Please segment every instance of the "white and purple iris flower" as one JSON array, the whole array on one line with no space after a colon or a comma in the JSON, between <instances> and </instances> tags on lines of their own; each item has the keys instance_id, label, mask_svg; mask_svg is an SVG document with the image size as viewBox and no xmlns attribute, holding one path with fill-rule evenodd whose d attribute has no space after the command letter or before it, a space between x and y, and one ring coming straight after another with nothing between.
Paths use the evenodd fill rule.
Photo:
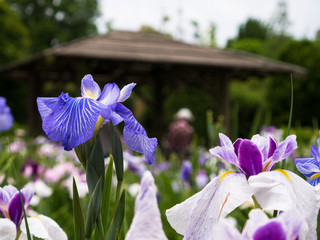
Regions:
<instances>
[{"instance_id":1,"label":"white and purple iris flower","mask_svg":"<svg viewBox=\"0 0 320 240\"><path fill-rule=\"evenodd\" d=\"M271 171L275 163L280 161L289 156L297 146L296 140L296 136L289 136L282 142L278 144L272 137L266 138L259 135L253 136L251 140L245 139L238 139L232 144L231 140L223 134L219 134L221 146L209 150L214 156L219 157L236 166L240 172L229 171L222 174L211 180L202 190L183 202L174 206L166 211L167 218L172 227L180 234L184 235L184 239L201 240L209 240L214 239L213 227L222 219L232 211L253 196L257 201L263 210L271 210L288 211L295 208L301 218L307 219L302 225L299 232L299 239L316 239L317 216L320 205L319 193L309 184L301 178L292 172L280 169Z\"/></svg>"},{"instance_id":2,"label":"white and purple iris flower","mask_svg":"<svg viewBox=\"0 0 320 240\"><path fill-rule=\"evenodd\" d=\"M138 195L135 202L135 214L133 219L129 230L126 236L125 240L168 240L164 232L162 227L160 211L159 211L157 199L157 192L153 177L150 171L145 171L142 178L141 183L141 187Z\"/></svg>"},{"instance_id":3,"label":"white and purple iris flower","mask_svg":"<svg viewBox=\"0 0 320 240\"><path fill-rule=\"evenodd\" d=\"M0 186L0 211L1 215L0 222L0 240L4 240L27 239L27 233L25 225L25 221L23 221L24 216L21 201L22 197L26 213L30 202L33 196L34 192L31 188L27 187L23 188L20 192L13 186L12 185L8 185L1 188ZM47 217L42 215L30 217L27 218L30 234L38 238L49 240L66 240L67 237L64 231L60 228L56 222L51 219ZM22 194L20 199L20 193Z\"/></svg>"},{"instance_id":4,"label":"white and purple iris flower","mask_svg":"<svg viewBox=\"0 0 320 240\"><path fill-rule=\"evenodd\" d=\"M269 219L263 211L259 209L254 209L249 213L249 217L241 234L233 223L235 222L230 219L226 218L219 222L214 228L215 238L213 239L220 240L235 240L233 239L242 240L295 240L299 239L299 231L302 224L302 220L297 212L293 211L289 211L282 214L275 218Z\"/></svg>"},{"instance_id":5,"label":"white and purple iris flower","mask_svg":"<svg viewBox=\"0 0 320 240\"><path fill-rule=\"evenodd\" d=\"M8 107L6 103L6 99L4 97L0 97L0 132L8 130L12 128L13 124L13 116L12 116L10 108Z\"/></svg>"},{"instance_id":6,"label":"white and purple iris flower","mask_svg":"<svg viewBox=\"0 0 320 240\"><path fill-rule=\"evenodd\" d=\"M320 181L320 131L319 133L319 137L317 140L317 148L312 142L311 153L313 157L311 158L297 158L295 161L297 169L303 174L308 177L307 181L313 186L319 185Z\"/></svg>"},{"instance_id":7,"label":"white and purple iris flower","mask_svg":"<svg viewBox=\"0 0 320 240\"><path fill-rule=\"evenodd\" d=\"M120 90L116 83L106 83L102 92L97 83L93 80L92 76L89 74L84 76L81 83L81 97L74 98L69 96L68 93L62 93L58 98L42 97L37 98L38 107L43 123L42 127L47 136L55 142L62 142L62 146L64 146L65 150L69 150L89 140L100 128L103 124L111 120L113 125L117 125L124 120L124 129L123 133L125 142L133 150L144 154L148 164L153 164L153 155L157 145L157 138L148 138L147 133L134 117L131 111L124 106L121 102L125 101L131 94L132 89L136 84L132 83L125 86Z\"/></svg>"}]
</instances>

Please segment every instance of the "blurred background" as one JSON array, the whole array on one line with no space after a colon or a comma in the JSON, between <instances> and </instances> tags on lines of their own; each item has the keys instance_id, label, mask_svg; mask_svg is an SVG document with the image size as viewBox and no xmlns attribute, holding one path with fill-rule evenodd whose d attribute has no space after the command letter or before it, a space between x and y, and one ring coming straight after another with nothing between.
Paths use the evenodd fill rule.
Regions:
<instances>
[{"instance_id":1,"label":"blurred background","mask_svg":"<svg viewBox=\"0 0 320 240\"><path fill-rule=\"evenodd\" d=\"M233 140L239 137L248 138L257 133L270 134L280 140L286 136L291 102L291 77L293 81L293 113L290 134L297 134L298 148L296 155L300 157L310 156L311 142L315 141L318 135L320 114L320 95L318 90L320 85L320 0L272 0L266 1L244 0L240 1L192 0L125 0L119 1L99 0L0 0L0 96L5 97L14 117L13 129L1 133L12 152L16 154L17 169L29 169L27 176L19 176L22 183L44 177L44 171L37 168L38 164L44 169L53 169L57 165L74 161L75 156L71 154L64 156L59 146L47 147L48 141L41 138L34 142L34 136L43 135L40 116L37 111L36 100L37 96L56 97L63 91L74 97L80 96L80 81L84 75L90 73L101 87L108 82L115 82L121 87L130 82L138 83L125 105L132 109L137 119L146 129L150 137L158 137L160 145L156 154L156 164L152 168L159 190L159 203L165 230L169 239L181 239L165 220L164 211L198 191L212 178L231 167L219 160L211 158L208 149L219 144L218 132L226 133ZM60 190L68 185L60 179L51 181L54 197L44 201L34 209L54 217L61 225L72 218L72 205L67 190ZM128 191L133 190L127 201L133 206L135 194L134 183L139 182L141 173L146 167L141 159L128 152L125 159L128 163L128 172L133 169L136 175L126 174ZM6 162L10 154L1 152L0 159L0 180L9 183L12 171ZM244 223L248 211L235 213L239 226ZM133 207L129 211L122 235L127 231L133 215ZM62 171L61 176L78 173L82 179L85 173L75 170L68 173ZM70 237L73 233L71 221L65 228ZM293 162L288 160L287 169L295 170ZM4 172L8 177L1 178ZM57 160L62 153L62 160Z\"/></svg>"}]
</instances>

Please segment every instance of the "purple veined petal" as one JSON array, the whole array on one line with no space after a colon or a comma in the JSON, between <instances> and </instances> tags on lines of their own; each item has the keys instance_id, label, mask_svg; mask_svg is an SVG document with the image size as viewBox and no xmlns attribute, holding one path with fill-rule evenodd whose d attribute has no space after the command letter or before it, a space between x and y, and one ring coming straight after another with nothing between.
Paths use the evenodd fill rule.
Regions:
<instances>
[{"instance_id":1,"label":"purple veined petal","mask_svg":"<svg viewBox=\"0 0 320 240\"><path fill-rule=\"evenodd\" d=\"M107 107L106 108L102 108L100 113L101 117L107 120L108 118L109 120L112 111L111 108Z\"/></svg>"},{"instance_id":2,"label":"purple veined petal","mask_svg":"<svg viewBox=\"0 0 320 240\"><path fill-rule=\"evenodd\" d=\"M123 102L130 97L132 90L136 85L136 83L131 83L127 85L126 85L121 89L120 94L120 98L119 96L118 102Z\"/></svg>"},{"instance_id":3,"label":"purple veined petal","mask_svg":"<svg viewBox=\"0 0 320 240\"><path fill-rule=\"evenodd\" d=\"M98 98L97 101L98 101L106 106L108 106L114 108L119 98L120 94L120 90L116 83L109 83L107 84L106 84L101 94Z\"/></svg>"},{"instance_id":4,"label":"purple veined petal","mask_svg":"<svg viewBox=\"0 0 320 240\"><path fill-rule=\"evenodd\" d=\"M234 143L233 145L234 149L234 151L237 157L238 157L238 153L239 147L241 143L243 140L244 139L238 138Z\"/></svg>"},{"instance_id":5,"label":"purple veined petal","mask_svg":"<svg viewBox=\"0 0 320 240\"><path fill-rule=\"evenodd\" d=\"M92 75L88 74L84 76L81 82L81 96L84 97L95 99L96 99L100 96L101 92L101 90L99 86L93 79Z\"/></svg>"},{"instance_id":6,"label":"purple veined petal","mask_svg":"<svg viewBox=\"0 0 320 240\"><path fill-rule=\"evenodd\" d=\"M262 164L262 159L263 161L262 155L258 148L252 141L248 140L245 139L245 141L244 139L239 147L239 158L238 156L239 165L246 175L249 176L255 175L263 171Z\"/></svg>"},{"instance_id":7,"label":"purple veined petal","mask_svg":"<svg viewBox=\"0 0 320 240\"><path fill-rule=\"evenodd\" d=\"M316 178L311 177L309 178L308 178L307 182L311 184L313 186L317 186L320 182L320 177L314 177Z\"/></svg>"},{"instance_id":8,"label":"purple veined petal","mask_svg":"<svg viewBox=\"0 0 320 240\"><path fill-rule=\"evenodd\" d=\"M320 154L318 150L315 146L314 143L312 143L311 152L312 155L318 163L318 164L320 168Z\"/></svg>"},{"instance_id":9,"label":"purple veined petal","mask_svg":"<svg viewBox=\"0 0 320 240\"><path fill-rule=\"evenodd\" d=\"M157 194L156 187L154 183L154 179L149 171L145 171L142 178L141 183L141 187L138 195L135 202L135 212L133 220L129 230L126 236L125 240L141 240L145 239L162 240L166 240L167 238L163 230L161 221L161 217L157 201Z\"/></svg>"},{"instance_id":10,"label":"purple veined petal","mask_svg":"<svg viewBox=\"0 0 320 240\"><path fill-rule=\"evenodd\" d=\"M271 157L271 158L274 162L278 162L290 156L290 155L297 147L296 135L289 135L284 141L280 143L276 149Z\"/></svg>"},{"instance_id":11,"label":"purple veined petal","mask_svg":"<svg viewBox=\"0 0 320 240\"><path fill-rule=\"evenodd\" d=\"M233 150L233 145L231 140L225 135L223 133L219 133L219 135L220 143L221 147L225 147L232 148Z\"/></svg>"},{"instance_id":12,"label":"purple veined petal","mask_svg":"<svg viewBox=\"0 0 320 240\"><path fill-rule=\"evenodd\" d=\"M0 186L0 216L3 218L9 218L8 213L8 208L10 201L10 197L8 193L2 188Z\"/></svg>"},{"instance_id":13,"label":"purple veined petal","mask_svg":"<svg viewBox=\"0 0 320 240\"><path fill-rule=\"evenodd\" d=\"M270 158L273 154L275 151L277 147L277 143L270 135L269 137L269 145L268 154L268 158Z\"/></svg>"},{"instance_id":14,"label":"purple veined petal","mask_svg":"<svg viewBox=\"0 0 320 240\"><path fill-rule=\"evenodd\" d=\"M255 232L253 236L253 240L286 240L287 238L281 223L280 223L276 221L272 221L261 227Z\"/></svg>"},{"instance_id":15,"label":"purple veined petal","mask_svg":"<svg viewBox=\"0 0 320 240\"><path fill-rule=\"evenodd\" d=\"M93 134L98 118L103 107L100 103L92 99L88 98L72 98L67 95L69 94L61 94L57 103L52 113L45 118L43 122L43 129L47 136L52 140L56 142L61 142L65 150L70 150L74 147L79 145L85 142L91 138Z\"/></svg>"},{"instance_id":16,"label":"purple veined petal","mask_svg":"<svg viewBox=\"0 0 320 240\"><path fill-rule=\"evenodd\" d=\"M122 123L123 119L120 115L115 112L112 112L110 116L110 118L112 122L113 125L118 125L121 121Z\"/></svg>"},{"instance_id":17,"label":"purple veined petal","mask_svg":"<svg viewBox=\"0 0 320 240\"><path fill-rule=\"evenodd\" d=\"M42 119L43 122L45 118L52 113L55 106L58 101L58 98L44 97L38 97L37 99L37 103L39 112Z\"/></svg>"},{"instance_id":18,"label":"purple veined petal","mask_svg":"<svg viewBox=\"0 0 320 240\"><path fill-rule=\"evenodd\" d=\"M11 199L18 191L19 190L15 187L11 185L7 185L3 187L3 190L7 192L10 198Z\"/></svg>"},{"instance_id":19,"label":"purple veined petal","mask_svg":"<svg viewBox=\"0 0 320 240\"><path fill-rule=\"evenodd\" d=\"M207 240L215 239L214 236L214 226L218 223L219 219L223 218L241 204L251 197L254 192L253 188L249 187L245 174L228 172L219 176L210 181L205 188L183 202L166 211L167 218L171 226L180 234L184 235L184 239Z\"/></svg>"},{"instance_id":20,"label":"purple veined petal","mask_svg":"<svg viewBox=\"0 0 320 240\"><path fill-rule=\"evenodd\" d=\"M210 152L213 156L221 158L230 163L236 166L240 165L239 164L237 160L239 160L238 159L235 153L234 149L233 149L226 147L221 147L217 146L219 147L215 147L209 150Z\"/></svg>"},{"instance_id":21,"label":"purple veined petal","mask_svg":"<svg viewBox=\"0 0 320 240\"><path fill-rule=\"evenodd\" d=\"M22 197L22 199L25 204L25 197L23 193L21 191L21 199L20 197L20 193L18 191L13 197L10 202L8 209L9 214L10 218L15 224L17 228L19 228L21 221L23 217L23 212L21 200Z\"/></svg>"},{"instance_id":22,"label":"purple veined petal","mask_svg":"<svg viewBox=\"0 0 320 240\"><path fill-rule=\"evenodd\" d=\"M120 115L123 119L125 123L123 133L124 139L129 148L137 152L143 153L149 165L153 164L153 157L155 150L157 146L157 138L148 138L147 134L145 130L141 125L134 117L131 111L124 106L120 103L118 103L115 112Z\"/></svg>"},{"instance_id":23,"label":"purple veined petal","mask_svg":"<svg viewBox=\"0 0 320 240\"><path fill-rule=\"evenodd\" d=\"M317 161L313 158L297 158L295 161L296 166L299 171L303 174L308 177L310 177L315 173L316 173L320 172L319 166Z\"/></svg>"},{"instance_id":24,"label":"purple veined petal","mask_svg":"<svg viewBox=\"0 0 320 240\"><path fill-rule=\"evenodd\" d=\"M263 161L267 159L268 157L268 152L269 142L267 138L259 135L260 134L255 134L251 139L252 142L257 146L263 157Z\"/></svg>"}]
</instances>

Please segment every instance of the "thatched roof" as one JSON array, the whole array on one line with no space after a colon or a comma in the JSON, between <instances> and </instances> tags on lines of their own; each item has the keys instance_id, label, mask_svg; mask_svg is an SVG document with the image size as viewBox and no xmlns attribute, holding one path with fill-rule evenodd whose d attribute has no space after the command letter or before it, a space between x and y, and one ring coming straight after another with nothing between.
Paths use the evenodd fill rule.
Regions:
<instances>
[{"instance_id":1,"label":"thatched roof","mask_svg":"<svg viewBox=\"0 0 320 240\"><path fill-rule=\"evenodd\" d=\"M192 66L202 66L211 68L226 69L229 71L243 71L247 73L246 75L258 74L262 75L280 73L291 73L299 77L306 75L306 69L295 65L273 60L255 55L237 51L220 49L188 44L178 41L172 39L163 35L139 32L116 31L105 35L85 38L76 40L54 47L32 56L22 61L17 62L0 67L0 73L19 71L28 71L30 65L51 57L63 58L104 60L115 61L129 61L158 64L168 64Z\"/></svg>"}]
</instances>

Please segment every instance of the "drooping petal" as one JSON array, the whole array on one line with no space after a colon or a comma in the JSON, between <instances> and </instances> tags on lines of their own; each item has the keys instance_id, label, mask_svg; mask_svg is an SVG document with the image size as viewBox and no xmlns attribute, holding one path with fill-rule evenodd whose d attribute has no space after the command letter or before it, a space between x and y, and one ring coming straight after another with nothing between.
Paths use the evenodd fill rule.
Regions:
<instances>
[{"instance_id":1,"label":"drooping petal","mask_svg":"<svg viewBox=\"0 0 320 240\"><path fill-rule=\"evenodd\" d=\"M126 85L122 88L120 92L120 96L118 100L118 102L123 102L127 99L128 99L131 94L132 90L136 85L136 83L131 83L127 85Z\"/></svg>"},{"instance_id":2,"label":"drooping petal","mask_svg":"<svg viewBox=\"0 0 320 240\"><path fill-rule=\"evenodd\" d=\"M106 106L110 106L113 110L117 102L119 98L120 94L120 90L116 83L109 83L107 84L106 84L101 94L98 98L97 100Z\"/></svg>"},{"instance_id":3,"label":"drooping petal","mask_svg":"<svg viewBox=\"0 0 320 240\"><path fill-rule=\"evenodd\" d=\"M319 166L317 161L313 158L297 158L296 160L295 158L295 163L298 170L303 174L308 177L310 177L314 174L320 172Z\"/></svg>"},{"instance_id":4,"label":"drooping petal","mask_svg":"<svg viewBox=\"0 0 320 240\"><path fill-rule=\"evenodd\" d=\"M185 201L177 205L166 211L167 218L172 227L180 234L184 235L184 239L201 240L209 240L214 239L214 233L213 228L220 218L224 218L225 216L252 196L253 190L248 184L245 174L228 172L215 178L201 191L197 193Z\"/></svg>"},{"instance_id":5,"label":"drooping petal","mask_svg":"<svg viewBox=\"0 0 320 240\"><path fill-rule=\"evenodd\" d=\"M311 152L313 156L315 159L316 160L317 160L319 166L320 164L320 153L319 151L315 146L313 142L312 145Z\"/></svg>"},{"instance_id":6,"label":"drooping petal","mask_svg":"<svg viewBox=\"0 0 320 240\"><path fill-rule=\"evenodd\" d=\"M15 240L16 236L16 227L14 223L10 220L6 218L0 218L0 240Z\"/></svg>"},{"instance_id":7,"label":"drooping petal","mask_svg":"<svg viewBox=\"0 0 320 240\"><path fill-rule=\"evenodd\" d=\"M85 142L91 138L93 134L98 118L103 107L100 103L92 99L86 98L72 98L67 95L69 94L61 94L57 103L52 113L45 118L43 122L43 129L48 137L52 140L56 142L61 142L65 149L66 150L70 150L74 147L79 145Z\"/></svg>"},{"instance_id":8,"label":"drooping petal","mask_svg":"<svg viewBox=\"0 0 320 240\"><path fill-rule=\"evenodd\" d=\"M223 147L233 148L233 146L232 141L228 138L230 137L228 137L222 133L219 133L220 144L222 148Z\"/></svg>"},{"instance_id":9,"label":"drooping petal","mask_svg":"<svg viewBox=\"0 0 320 240\"><path fill-rule=\"evenodd\" d=\"M282 211L296 210L301 218L305 220L300 229L299 234L299 239L301 240L308 239L306 240L316 239L317 216L319 209L319 192L304 180L297 175L289 171L281 170L276 171L264 172L254 176L252 176L248 179L249 183L255 190L255 197L263 209L268 210L274 210L274 209Z\"/></svg>"},{"instance_id":10,"label":"drooping petal","mask_svg":"<svg viewBox=\"0 0 320 240\"><path fill-rule=\"evenodd\" d=\"M226 147L222 147L218 146L209 150L210 152L213 156L221 158L230 163L236 166L238 166L239 165L237 161L237 155L235 153L234 149L233 149Z\"/></svg>"},{"instance_id":11,"label":"drooping petal","mask_svg":"<svg viewBox=\"0 0 320 240\"><path fill-rule=\"evenodd\" d=\"M297 147L296 135L290 135L282 142L278 145L277 149L276 149L271 157L271 158L274 162L278 162L290 156L290 155Z\"/></svg>"},{"instance_id":12,"label":"drooping petal","mask_svg":"<svg viewBox=\"0 0 320 240\"><path fill-rule=\"evenodd\" d=\"M157 202L156 187L154 183L154 179L149 171L145 171L141 181L141 187L135 203L135 213L129 230L126 236L125 240L166 240L167 238L163 230L161 221L161 217Z\"/></svg>"},{"instance_id":13,"label":"drooping petal","mask_svg":"<svg viewBox=\"0 0 320 240\"><path fill-rule=\"evenodd\" d=\"M261 153L258 148L252 141L248 140L244 139L239 147L239 158L238 156L239 161L239 165L246 175L249 176L255 175L261 172L262 172L262 162L263 158Z\"/></svg>"},{"instance_id":14,"label":"drooping petal","mask_svg":"<svg viewBox=\"0 0 320 240\"><path fill-rule=\"evenodd\" d=\"M153 163L153 157L157 144L157 138L148 138L147 133L138 121L134 117L131 111L119 102L116 107L115 112L120 115L123 119L125 123L123 133L124 139L129 148L137 152L143 153L149 165Z\"/></svg>"},{"instance_id":15,"label":"drooping petal","mask_svg":"<svg viewBox=\"0 0 320 240\"><path fill-rule=\"evenodd\" d=\"M52 113L55 106L58 101L58 98L40 97L38 97L37 100L37 104L40 115L42 119L43 122L45 118Z\"/></svg>"},{"instance_id":16,"label":"drooping petal","mask_svg":"<svg viewBox=\"0 0 320 240\"><path fill-rule=\"evenodd\" d=\"M255 240L285 240L287 239L286 234L283 228L282 227L281 223L274 221L272 222L270 222L267 224L258 228L256 232L254 233L253 238Z\"/></svg>"},{"instance_id":17,"label":"drooping petal","mask_svg":"<svg viewBox=\"0 0 320 240\"><path fill-rule=\"evenodd\" d=\"M214 239L217 240L244 240L243 236L241 234L236 227L236 224L234 219L230 218L224 218L226 219L221 219L214 227L213 232L214 230Z\"/></svg>"},{"instance_id":18,"label":"drooping petal","mask_svg":"<svg viewBox=\"0 0 320 240\"><path fill-rule=\"evenodd\" d=\"M124 120L123 119L119 114L118 114L114 112L112 112L110 116L110 118L112 122L113 125L117 125Z\"/></svg>"},{"instance_id":19,"label":"drooping petal","mask_svg":"<svg viewBox=\"0 0 320 240\"><path fill-rule=\"evenodd\" d=\"M28 218L28 223L31 235L32 235L38 238L49 240L66 240L68 239L66 234L65 233L61 228L55 221L48 217L43 215L42 215L37 216ZM26 229L24 221L23 221L21 225L21 230L24 235L26 235Z\"/></svg>"},{"instance_id":20,"label":"drooping petal","mask_svg":"<svg viewBox=\"0 0 320 240\"><path fill-rule=\"evenodd\" d=\"M81 96L84 97L95 99L96 99L100 96L101 92L101 90L99 86L93 79L92 75L88 74L84 76L81 82Z\"/></svg>"},{"instance_id":21,"label":"drooping petal","mask_svg":"<svg viewBox=\"0 0 320 240\"><path fill-rule=\"evenodd\" d=\"M320 182L320 173L317 173L313 175L309 178L308 178L307 182L309 183L313 186L317 186Z\"/></svg>"}]
</instances>

